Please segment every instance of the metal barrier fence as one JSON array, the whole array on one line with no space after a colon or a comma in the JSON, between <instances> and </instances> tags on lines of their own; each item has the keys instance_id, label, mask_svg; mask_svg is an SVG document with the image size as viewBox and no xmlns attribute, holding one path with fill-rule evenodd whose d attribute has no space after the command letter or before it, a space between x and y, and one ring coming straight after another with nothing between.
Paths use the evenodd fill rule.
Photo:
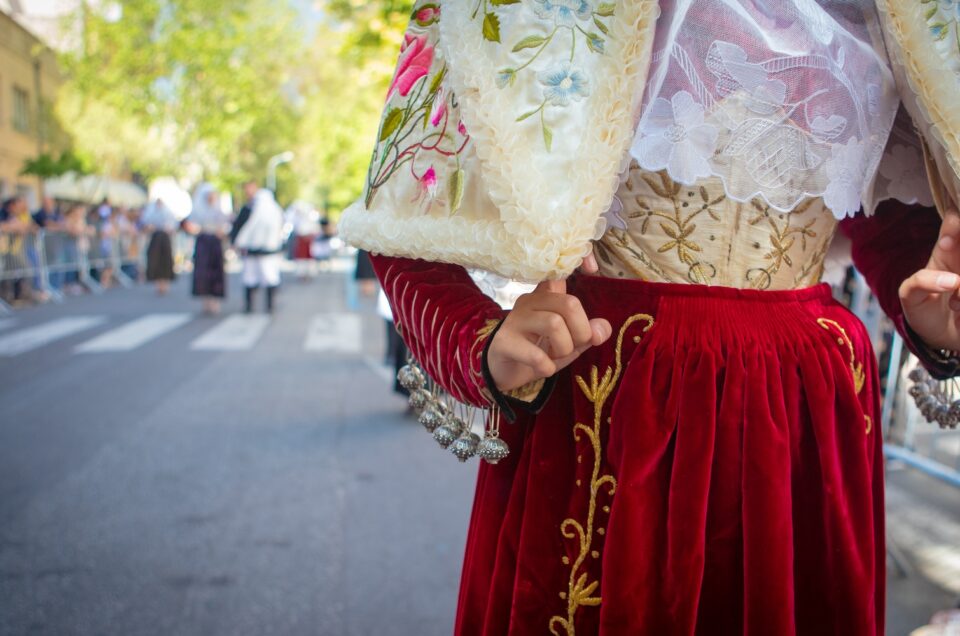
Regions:
<instances>
[{"instance_id":1,"label":"metal barrier fence","mask_svg":"<svg viewBox=\"0 0 960 636\"><path fill-rule=\"evenodd\" d=\"M62 301L65 292L76 285L94 293L101 293L106 279L125 287L131 286L143 270L145 238L140 234L93 230L78 233L40 230L23 233L0 233L0 313L10 313L12 308L10 303L33 292L39 292L55 302Z\"/></svg>"}]
</instances>

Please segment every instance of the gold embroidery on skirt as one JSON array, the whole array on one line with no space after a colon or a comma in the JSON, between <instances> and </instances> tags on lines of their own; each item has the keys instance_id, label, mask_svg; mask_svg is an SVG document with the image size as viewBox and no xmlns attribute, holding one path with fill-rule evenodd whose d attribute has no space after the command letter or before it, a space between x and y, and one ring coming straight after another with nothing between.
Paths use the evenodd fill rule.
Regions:
<instances>
[{"instance_id":1,"label":"gold embroidery on skirt","mask_svg":"<svg viewBox=\"0 0 960 636\"><path fill-rule=\"evenodd\" d=\"M601 604L601 597L595 594L599 586L599 580L589 582L588 573L580 570L588 556L599 558L601 553L593 547L593 534L605 535L605 527L594 529L598 493L603 485L608 487L608 494L612 497L616 491L617 483L615 478L608 474L600 475L602 452L600 437L604 406L616 387L622 373L622 346L626 331L633 324L642 321L647 322L641 333L646 333L654 324L654 318L647 314L638 314L628 318L619 331L615 351L615 368L608 367L601 379L597 366L591 368L589 386L582 376L576 376L576 382L594 408L593 427L577 422L574 427L574 438L576 442L581 441L581 434L586 436L593 453L593 460L587 516L584 523L572 518L565 519L561 525L561 532L564 538L578 540L578 554L571 566L567 591L559 594L567 603L567 616L552 616L549 622L550 632L555 636L560 636L561 632L567 636L575 636L575 615L581 606L597 606ZM569 558L563 557L564 564L569 564ZM638 335L633 342L641 341ZM609 511L609 506L604 506L604 511Z\"/></svg>"},{"instance_id":2,"label":"gold embroidery on skirt","mask_svg":"<svg viewBox=\"0 0 960 636\"><path fill-rule=\"evenodd\" d=\"M831 326L838 330L839 334L836 341L840 345L846 345L850 353L850 367L856 392L859 396L865 385L866 378L862 363L856 361L855 349L852 342L844 328L836 322L830 319L825 318L821 318L816 321L820 326L829 332ZM873 427L873 422L870 415L865 414L864 417L866 425L865 433L869 435Z\"/></svg>"},{"instance_id":3,"label":"gold embroidery on skirt","mask_svg":"<svg viewBox=\"0 0 960 636\"><path fill-rule=\"evenodd\" d=\"M816 321L820 326L829 332L831 326L837 329L839 333L837 340L838 344L847 346L850 354L850 366L856 391L859 395L863 388L865 383L865 375L862 363L856 361L856 357L853 344L843 327L833 320L825 318L821 318Z\"/></svg>"}]
</instances>

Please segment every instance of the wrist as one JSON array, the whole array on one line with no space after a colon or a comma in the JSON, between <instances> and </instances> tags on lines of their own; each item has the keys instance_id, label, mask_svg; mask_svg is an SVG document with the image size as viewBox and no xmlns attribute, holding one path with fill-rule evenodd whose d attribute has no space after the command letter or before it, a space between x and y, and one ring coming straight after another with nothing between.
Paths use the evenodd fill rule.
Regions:
<instances>
[{"instance_id":1,"label":"wrist","mask_svg":"<svg viewBox=\"0 0 960 636\"><path fill-rule=\"evenodd\" d=\"M491 345L503 324L502 319L488 336L481 357L481 371L485 386L484 391L492 403L497 405L508 421L515 422L517 410L535 414L540 412L551 395L557 379L556 375L546 378L542 378L509 391L500 391L491 373L489 365L489 354Z\"/></svg>"}]
</instances>

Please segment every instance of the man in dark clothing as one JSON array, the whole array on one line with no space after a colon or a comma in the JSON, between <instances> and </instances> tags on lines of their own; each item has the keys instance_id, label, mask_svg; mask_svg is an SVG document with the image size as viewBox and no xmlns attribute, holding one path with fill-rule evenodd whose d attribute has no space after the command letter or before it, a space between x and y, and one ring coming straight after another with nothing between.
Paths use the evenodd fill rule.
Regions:
<instances>
[{"instance_id":1,"label":"man in dark clothing","mask_svg":"<svg viewBox=\"0 0 960 636\"><path fill-rule=\"evenodd\" d=\"M44 197L40 208L31 215L34 221L40 228L49 229L57 229L56 227L63 219L56 206L54 199L50 197Z\"/></svg>"},{"instance_id":2,"label":"man in dark clothing","mask_svg":"<svg viewBox=\"0 0 960 636\"><path fill-rule=\"evenodd\" d=\"M244 183L242 187L245 201L239 212L237 217L234 222L230 232L230 236L231 245L235 243L237 235L249 218L252 211L253 199L258 189L256 182L251 180Z\"/></svg>"}]
</instances>

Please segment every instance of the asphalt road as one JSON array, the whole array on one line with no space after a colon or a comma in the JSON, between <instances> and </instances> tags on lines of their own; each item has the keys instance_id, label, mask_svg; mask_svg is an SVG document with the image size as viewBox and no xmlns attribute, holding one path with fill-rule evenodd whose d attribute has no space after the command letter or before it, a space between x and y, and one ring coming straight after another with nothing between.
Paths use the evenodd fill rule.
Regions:
<instances>
[{"instance_id":1,"label":"asphalt road","mask_svg":"<svg viewBox=\"0 0 960 636\"><path fill-rule=\"evenodd\" d=\"M437 447L405 413L405 402L391 394L382 358L384 326L367 300L356 313L345 306L345 274L329 273L312 283L287 283L274 318L238 318L239 296L235 282L223 317L202 318L181 280L168 298L156 298L148 287L122 289L25 310L0 320L0 634L99 635L449 635L477 463L462 465ZM908 470L890 471L890 528L913 571L908 578L890 577L889 634L904 634L953 601L960 590L960 509L957 493Z\"/></svg>"}]
</instances>

